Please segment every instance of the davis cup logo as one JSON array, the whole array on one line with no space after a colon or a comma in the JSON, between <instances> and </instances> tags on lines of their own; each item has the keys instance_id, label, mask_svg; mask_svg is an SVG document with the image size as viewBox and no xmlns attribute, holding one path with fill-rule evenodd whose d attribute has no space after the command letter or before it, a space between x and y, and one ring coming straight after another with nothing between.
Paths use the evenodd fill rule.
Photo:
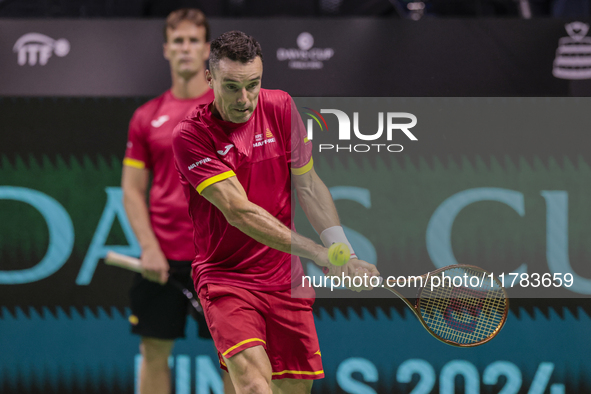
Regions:
<instances>
[{"instance_id":1,"label":"davis cup logo","mask_svg":"<svg viewBox=\"0 0 591 394\"><path fill-rule=\"evenodd\" d=\"M589 29L589 25L582 22L575 22L565 25L565 28L570 37L564 37L559 39L559 45L554 62L553 75L558 78L572 80L591 79L591 37L586 36Z\"/></svg>"},{"instance_id":2,"label":"davis cup logo","mask_svg":"<svg viewBox=\"0 0 591 394\"><path fill-rule=\"evenodd\" d=\"M297 44L300 49L306 51L312 48L314 43L314 39L312 35L310 33L304 32L298 36L297 40Z\"/></svg>"},{"instance_id":3,"label":"davis cup logo","mask_svg":"<svg viewBox=\"0 0 591 394\"><path fill-rule=\"evenodd\" d=\"M353 129L353 134L356 139L364 141L374 141L379 142L384 140L382 137L385 130L385 139L388 142L392 141L396 132L402 132L409 140L414 141L418 140L410 129L417 125L417 117L411 113L401 112L380 112L377 114L378 118L378 130L372 134L367 134L360 130L359 121L360 116L358 112L353 112L353 125L347 114L343 111L336 109L321 109L320 112L308 107L303 107L310 112L304 112L310 117L307 121L307 140L313 140L314 134L314 124L316 124L321 131L328 131L328 125L325 118L322 114L332 114L336 116L338 123L338 141L352 141L352 136L351 129ZM403 146L399 144L373 143L369 144L318 144L319 152L330 150L337 152L343 151L360 153L372 151L383 152L387 151L393 153L402 152Z\"/></svg>"},{"instance_id":4,"label":"davis cup logo","mask_svg":"<svg viewBox=\"0 0 591 394\"><path fill-rule=\"evenodd\" d=\"M288 49L282 48L277 49L277 59L280 61L288 61L288 67L294 69L322 69L325 61L328 61L334 54L334 50L331 48L314 48L314 37L309 32L303 32L297 37L296 42L299 49L291 48Z\"/></svg>"},{"instance_id":5,"label":"davis cup logo","mask_svg":"<svg viewBox=\"0 0 591 394\"><path fill-rule=\"evenodd\" d=\"M29 33L20 37L16 42L12 50L17 53L18 58L17 60L19 65L23 66L28 63L31 66L38 64L42 66L46 65L50 57L54 54L59 57L64 57L70 52L70 45L69 41L63 38L57 40L39 33Z\"/></svg>"}]
</instances>

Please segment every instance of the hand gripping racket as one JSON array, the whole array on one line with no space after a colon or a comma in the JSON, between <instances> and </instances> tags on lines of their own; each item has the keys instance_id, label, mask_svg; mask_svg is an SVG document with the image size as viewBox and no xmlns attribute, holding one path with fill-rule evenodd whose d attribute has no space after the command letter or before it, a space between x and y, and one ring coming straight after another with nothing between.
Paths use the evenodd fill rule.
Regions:
<instances>
[{"instance_id":1,"label":"hand gripping racket","mask_svg":"<svg viewBox=\"0 0 591 394\"><path fill-rule=\"evenodd\" d=\"M509 301L505 290L498 279L491 274L478 267L467 265L451 265L418 277L411 277L403 284L400 277L396 282L385 283L383 287L396 295L409 307L425 328L433 337L449 345L460 347L471 347L480 345L489 341L498 334L505 323L508 313ZM396 287L414 287L418 289L414 305L398 291Z\"/></svg>"},{"instance_id":2,"label":"hand gripping racket","mask_svg":"<svg viewBox=\"0 0 591 394\"><path fill-rule=\"evenodd\" d=\"M119 267L135 272L141 273L143 270L139 259L124 255L111 251L109 251L104 259L105 263L108 265ZM202 307L196 299L191 291L177 281L169 277L168 282L184 294L189 301L191 305L197 312L202 313Z\"/></svg>"}]
</instances>

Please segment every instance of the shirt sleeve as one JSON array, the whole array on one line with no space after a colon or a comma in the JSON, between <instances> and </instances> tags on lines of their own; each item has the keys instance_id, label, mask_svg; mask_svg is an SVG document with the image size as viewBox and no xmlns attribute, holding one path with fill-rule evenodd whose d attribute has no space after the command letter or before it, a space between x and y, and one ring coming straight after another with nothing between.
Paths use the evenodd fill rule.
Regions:
<instances>
[{"instance_id":1,"label":"shirt sleeve","mask_svg":"<svg viewBox=\"0 0 591 394\"><path fill-rule=\"evenodd\" d=\"M288 118L290 133L290 146L288 149L288 159L292 173L296 175L301 175L306 173L311 170L313 166L312 151L313 147L312 142L308 140L307 133L300 115L292 98L289 96L289 114Z\"/></svg>"},{"instance_id":2,"label":"shirt sleeve","mask_svg":"<svg viewBox=\"0 0 591 394\"><path fill-rule=\"evenodd\" d=\"M146 138L146 128L141 121L141 117L136 110L131 120L129 125L127 145L123 162L124 165L140 169L151 168L150 155Z\"/></svg>"},{"instance_id":3,"label":"shirt sleeve","mask_svg":"<svg viewBox=\"0 0 591 394\"><path fill-rule=\"evenodd\" d=\"M217 156L213 142L208 137L207 133L203 131L195 131L195 126L188 121L181 121L176 127L173 133L173 149L176 167L182 176L201 194L204 189L215 183L236 175L233 170L223 163Z\"/></svg>"}]
</instances>

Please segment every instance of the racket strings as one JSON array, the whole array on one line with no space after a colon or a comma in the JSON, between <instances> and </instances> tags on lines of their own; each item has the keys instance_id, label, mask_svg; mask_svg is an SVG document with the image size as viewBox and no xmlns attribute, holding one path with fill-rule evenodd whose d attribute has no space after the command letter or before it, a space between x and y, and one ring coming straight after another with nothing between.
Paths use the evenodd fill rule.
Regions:
<instances>
[{"instance_id":1,"label":"racket strings","mask_svg":"<svg viewBox=\"0 0 591 394\"><path fill-rule=\"evenodd\" d=\"M496 279L491 282L490 277L484 277L487 273L463 267L454 267L439 273L435 278L431 277L420 293L417 305L419 311L426 325L439 337L460 345L472 344L483 341L492 336L501 328L504 322L507 305L504 291ZM472 286L464 281L461 286L454 286L452 279L458 276L464 278L467 273L467 278L478 277L479 286ZM439 280L434 284L433 279Z\"/></svg>"}]
</instances>

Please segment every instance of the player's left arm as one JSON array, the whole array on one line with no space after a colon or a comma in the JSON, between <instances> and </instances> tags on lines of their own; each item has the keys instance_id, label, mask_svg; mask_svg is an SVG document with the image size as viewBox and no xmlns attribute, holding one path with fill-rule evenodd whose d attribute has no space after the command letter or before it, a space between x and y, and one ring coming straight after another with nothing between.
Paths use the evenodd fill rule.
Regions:
<instances>
[{"instance_id":1,"label":"player's left arm","mask_svg":"<svg viewBox=\"0 0 591 394\"><path fill-rule=\"evenodd\" d=\"M340 222L336 208L330 192L324 183L317 174L312 166L307 172L300 174L293 174L292 178L297 192L298 200L308 219L316 231L321 234L327 229L340 227ZM379 272L375 266L357 258L354 256L344 267L329 266L329 275L340 275L344 272L346 276L351 275L362 275L366 273L370 276L380 276Z\"/></svg>"}]
</instances>

